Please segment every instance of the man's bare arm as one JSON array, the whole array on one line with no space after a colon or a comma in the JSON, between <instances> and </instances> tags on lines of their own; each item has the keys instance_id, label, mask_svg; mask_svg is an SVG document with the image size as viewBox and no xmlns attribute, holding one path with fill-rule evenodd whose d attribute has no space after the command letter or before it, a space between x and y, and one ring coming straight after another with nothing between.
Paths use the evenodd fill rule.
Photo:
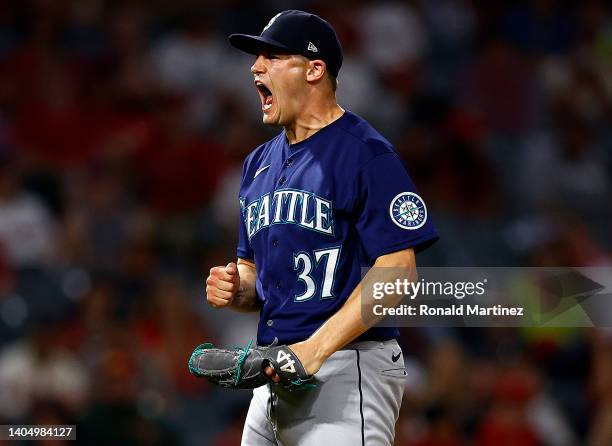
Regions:
<instances>
[{"instance_id":1,"label":"man's bare arm","mask_svg":"<svg viewBox=\"0 0 612 446\"><path fill-rule=\"evenodd\" d=\"M254 263L250 260L238 258L237 267L240 279L240 284L231 305L231 309L236 311L247 312L258 311L260 308L260 302L257 298L256 293L256 268Z\"/></svg>"},{"instance_id":2,"label":"man's bare arm","mask_svg":"<svg viewBox=\"0 0 612 446\"><path fill-rule=\"evenodd\" d=\"M362 295L362 284L369 279L370 274L376 274L376 281L393 281L398 278L398 272L400 268L408 274L408 279L413 281L417 279L415 255L413 249L407 249L379 257L373 267L362 281L353 291L342 307L305 341L294 344L290 346L304 365L307 371L312 374L317 372L324 361L335 352L352 341L376 323L381 318L369 320L367 326L363 321L361 313ZM267 370L268 375L273 377L273 370ZM396 303L389 298L386 302ZM398 302L402 296L396 296Z\"/></svg>"}]
</instances>

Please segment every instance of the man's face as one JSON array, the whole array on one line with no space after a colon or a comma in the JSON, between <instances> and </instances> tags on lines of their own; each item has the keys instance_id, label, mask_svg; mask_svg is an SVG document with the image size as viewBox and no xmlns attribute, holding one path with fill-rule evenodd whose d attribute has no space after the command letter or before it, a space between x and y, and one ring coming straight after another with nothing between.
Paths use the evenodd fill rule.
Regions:
<instances>
[{"instance_id":1,"label":"man's face","mask_svg":"<svg viewBox=\"0 0 612 446\"><path fill-rule=\"evenodd\" d=\"M308 60L302 56L285 54L271 51L262 51L257 57L251 69L254 76L254 82L261 99L264 124L283 126L292 124L296 119L302 107L307 88L306 73L308 66Z\"/></svg>"}]
</instances>

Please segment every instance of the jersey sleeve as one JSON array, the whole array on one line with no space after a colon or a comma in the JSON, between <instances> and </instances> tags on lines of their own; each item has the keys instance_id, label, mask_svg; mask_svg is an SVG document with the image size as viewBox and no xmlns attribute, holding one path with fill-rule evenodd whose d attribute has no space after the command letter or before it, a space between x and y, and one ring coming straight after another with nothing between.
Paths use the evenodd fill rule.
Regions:
<instances>
[{"instance_id":1,"label":"jersey sleeve","mask_svg":"<svg viewBox=\"0 0 612 446\"><path fill-rule=\"evenodd\" d=\"M439 238L431 219L425 201L419 195L404 165L396 153L386 153L377 156L360 169L357 184L357 220L356 227L363 246L369 258L373 261L380 256L412 247L417 252L426 248Z\"/></svg>"},{"instance_id":2,"label":"jersey sleeve","mask_svg":"<svg viewBox=\"0 0 612 446\"><path fill-rule=\"evenodd\" d=\"M237 257L245 259L254 259L254 253L251 247L247 233L245 224L244 213L244 207L243 200L244 199L240 198L241 209L240 210L239 233L238 240L237 253Z\"/></svg>"},{"instance_id":3,"label":"jersey sleeve","mask_svg":"<svg viewBox=\"0 0 612 446\"><path fill-rule=\"evenodd\" d=\"M242 195L243 185L247 163L245 159L241 180L241 185L240 189L241 193L239 197L240 210L238 234L237 257L249 260L254 259L254 253L249 240L245 222L246 199Z\"/></svg>"}]
</instances>

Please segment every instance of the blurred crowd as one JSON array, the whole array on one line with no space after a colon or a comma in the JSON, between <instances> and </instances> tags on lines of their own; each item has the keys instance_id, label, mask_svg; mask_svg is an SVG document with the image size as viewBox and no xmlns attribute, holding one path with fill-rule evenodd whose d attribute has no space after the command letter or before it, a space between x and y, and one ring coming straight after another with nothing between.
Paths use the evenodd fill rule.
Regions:
<instances>
[{"instance_id":1,"label":"blurred crowd","mask_svg":"<svg viewBox=\"0 0 612 446\"><path fill-rule=\"evenodd\" d=\"M261 125L260 104L249 69L254 58L231 49L225 37L232 32L259 33L268 20L281 9L296 8L317 12L333 24L343 44L345 57L338 88L339 104L365 117L395 144L425 200L443 239L418 258L418 264L432 266L579 266L612 265L612 9L607 1L488 1L469 0L356 1L8 0L0 1L0 423L77 424L78 443L114 445L238 445L249 392L221 392L188 375L186 362L193 347L205 340L227 346L248 341L255 332L256 315L234 315L205 306L202 285L210 267L234 260L239 209L237 196L242 160L249 151L279 131ZM414 329L401 330L409 379L397 431L397 446L612 445L612 331L601 329Z\"/></svg>"}]
</instances>

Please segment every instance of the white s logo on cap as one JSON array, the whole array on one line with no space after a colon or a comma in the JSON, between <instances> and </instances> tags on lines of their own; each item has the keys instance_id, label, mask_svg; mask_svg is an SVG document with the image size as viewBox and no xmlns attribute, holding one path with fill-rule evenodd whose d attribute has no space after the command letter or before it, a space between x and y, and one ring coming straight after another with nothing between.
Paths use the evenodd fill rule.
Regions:
<instances>
[{"instance_id":1,"label":"white s logo on cap","mask_svg":"<svg viewBox=\"0 0 612 446\"><path fill-rule=\"evenodd\" d=\"M271 18L267 25L264 27L262 32L266 31L275 21L282 13L283 12L276 14L275 16Z\"/></svg>"}]
</instances>

